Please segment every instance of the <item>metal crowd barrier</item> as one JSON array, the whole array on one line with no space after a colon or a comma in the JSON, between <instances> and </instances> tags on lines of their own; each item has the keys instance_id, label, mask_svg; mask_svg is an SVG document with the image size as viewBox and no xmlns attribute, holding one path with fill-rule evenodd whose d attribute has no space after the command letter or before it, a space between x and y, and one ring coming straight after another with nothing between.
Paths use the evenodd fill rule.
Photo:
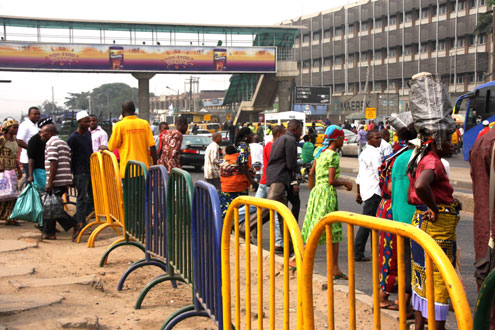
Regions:
<instances>
[{"instance_id":1,"label":"metal crowd barrier","mask_svg":"<svg viewBox=\"0 0 495 330\"><path fill-rule=\"evenodd\" d=\"M475 304L474 323L474 330L479 330L488 329L489 327L491 317L495 304L495 269L493 269L486 278L481 287L479 293L476 305Z\"/></svg>"},{"instance_id":2,"label":"metal crowd barrier","mask_svg":"<svg viewBox=\"0 0 495 330\"><path fill-rule=\"evenodd\" d=\"M104 185L106 189L106 196L105 201L107 204L107 222L97 227L91 234L88 240L88 247L94 247L94 243L97 236L105 229L109 227L113 228L121 237L125 231L124 221L123 198L122 187L118 162L114 154L106 150L102 152L102 164ZM117 229L122 229L122 235Z\"/></svg>"},{"instance_id":3,"label":"metal crowd barrier","mask_svg":"<svg viewBox=\"0 0 495 330\"><path fill-rule=\"evenodd\" d=\"M125 229L124 236L116 240L107 250L104 254L100 262L100 267L103 267L107 262L109 254L118 247L129 245L134 246L145 252L145 230L144 226L145 220L145 185L147 170L145 163L129 160L126 166L125 176L123 181Z\"/></svg>"},{"instance_id":4,"label":"metal crowd barrier","mask_svg":"<svg viewBox=\"0 0 495 330\"><path fill-rule=\"evenodd\" d=\"M335 222L347 223L348 250L349 300L349 320L351 329L356 329L355 288L354 233L354 226L360 226L372 229L372 248L374 329L381 329L380 319L379 282L378 231L384 231L397 235L398 289L400 330L406 329L405 269L404 256L404 236L418 243L425 250L426 278L426 288L428 304L428 329L435 329L434 282L433 274L434 268L440 272L447 287L457 320L458 328L462 330L472 330L473 322L464 289L450 261L438 244L426 233L419 229L410 225L363 215L340 211L331 213L320 220L313 230L307 242L304 253L303 272L303 301L304 329L314 329L313 282L313 269L316 250L321 236L326 232L327 264L328 292L328 329L334 329L334 303L332 270L333 272L332 232L331 225Z\"/></svg>"},{"instance_id":5,"label":"metal crowd barrier","mask_svg":"<svg viewBox=\"0 0 495 330\"><path fill-rule=\"evenodd\" d=\"M214 186L203 181L199 181L195 184L192 207L192 236L193 268L194 283L193 288L193 304L185 307L172 314L163 325L162 329L171 329L178 323L184 319L197 316L208 317L212 319L217 325L220 330L223 329L222 317L221 276L221 264L220 247L222 228L223 223L218 194Z\"/></svg>"},{"instance_id":6,"label":"metal crowd barrier","mask_svg":"<svg viewBox=\"0 0 495 330\"><path fill-rule=\"evenodd\" d=\"M92 154L90 158L91 176L92 187L94 206L94 216L95 220L93 222L89 222L80 232L77 238L77 243L80 242L85 232L95 226L101 226L111 224L112 220L109 218L107 197L105 176L103 166L102 154L98 152ZM116 233L120 235L120 233L116 228L112 227L116 232ZM94 247L90 245L88 240L88 247Z\"/></svg>"},{"instance_id":7,"label":"metal crowd barrier","mask_svg":"<svg viewBox=\"0 0 495 330\"><path fill-rule=\"evenodd\" d=\"M166 210L167 208L166 197L168 177L167 172L164 166L159 165L157 166L151 166L147 172L145 184L144 209L144 226L145 258L134 263L128 268L122 276L118 284L118 291L121 291L125 281L132 272L137 269L146 266L154 266L160 268L167 274L168 269L167 258L168 260L167 245ZM172 286L176 287L174 281Z\"/></svg>"},{"instance_id":8,"label":"metal crowd barrier","mask_svg":"<svg viewBox=\"0 0 495 330\"><path fill-rule=\"evenodd\" d=\"M235 258L234 262L235 284L235 329L241 329L240 262L239 239L240 235L239 226L239 207L246 206L255 206L257 211L257 247L258 253L257 266L254 270L258 275L258 286L257 290L258 300L257 304L258 310L258 328L263 329L263 283L265 279L263 272L263 252L262 209L267 209L270 215L269 250L270 254L269 259L269 284L270 288L269 315L270 329L282 329L281 325L275 325L275 228L275 212L279 213L279 220L283 219L284 224L283 237L285 242L289 242L291 237L296 260L297 287L296 306L291 306L297 310L297 328L302 329L303 322L302 305L302 271L303 261L302 257L304 249L303 242L297 222L288 208L282 203L260 198L242 196L237 198L231 203L224 220L221 245L222 267L222 283L223 325L224 329L232 328L231 311L232 307L231 298L231 271L230 256L231 232L234 224L234 234ZM246 300L245 304L246 316L246 328L251 329L251 282L250 239L251 235L249 226L246 226L245 237L246 244L245 253L246 264L245 269L246 285ZM284 269L283 273L284 289L283 304L284 316L283 329L289 329L290 325L289 310L290 306L289 259L289 244L284 244ZM250 208L246 207L246 222L250 217Z\"/></svg>"},{"instance_id":9,"label":"metal crowd barrier","mask_svg":"<svg viewBox=\"0 0 495 330\"><path fill-rule=\"evenodd\" d=\"M189 173L183 170L177 168L173 168L169 177L166 196L167 202L167 209L166 226L164 222L165 237L157 237L155 244L160 245L161 253L168 253L167 257L168 269L167 274L159 275L148 283L141 292L136 303L135 308L140 309L144 298L151 288L158 284L168 280L172 281L176 280L186 283L192 283L192 251L191 228L191 218L192 196L193 187L191 178ZM159 206L163 208L164 202L161 202Z\"/></svg>"}]
</instances>

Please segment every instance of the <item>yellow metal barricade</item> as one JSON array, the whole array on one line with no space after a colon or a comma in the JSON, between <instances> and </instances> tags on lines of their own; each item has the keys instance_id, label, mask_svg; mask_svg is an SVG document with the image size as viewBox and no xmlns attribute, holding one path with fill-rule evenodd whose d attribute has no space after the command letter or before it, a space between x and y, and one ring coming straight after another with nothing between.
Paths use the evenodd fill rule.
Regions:
<instances>
[{"instance_id":1,"label":"yellow metal barricade","mask_svg":"<svg viewBox=\"0 0 495 330\"><path fill-rule=\"evenodd\" d=\"M230 255L232 226L234 225L234 238L235 254L234 258L235 278L235 321L234 325L236 329L241 329L240 267L239 228L239 207L246 205L245 220L249 224L250 212L250 206L256 207L257 217L257 264L255 269L251 269L250 240L251 235L249 225L245 229L245 235L246 247L245 251L246 303L245 307L246 313L246 329L251 329L251 272L257 274L258 284L257 293L258 299L257 303L258 329L263 329L263 283L265 279L263 272L263 251L262 244L263 240L262 221L263 210L269 213L269 225L270 229L269 236L269 288L269 319L270 329L282 329L280 325L275 325L275 222L275 212L279 213L279 219L284 221L284 229L282 234L285 242L292 240L297 269L297 291L296 306L291 307L297 309L297 327L302 329L302 297L301 293L302 281L302 266L303 242L297 222L288 208L281 203L265 199L242 196L235 199L230 206L224 220L221 245L222 271L223 325L223 329L231 329L232 320L231 315L231 274ZM283 329L289 329L290 324L289 309L290 305L289 264L289 244L284 244L284 265L283 276L284 286L283 309L284 313L283 320Z\"/></svg>"},{"instance_id":2,"label":"yellow metal barricade","mask_svg":"<svg viewBox=\"0 0 495 330\"><path fill-rule=\"evenodd\" d=\"M119 236L121 234L116 227L120 227L120 225L115 226L109 210L109 202L108 200L110 196L107 191L107 181L106 177L110 175L114 176L115 170L112 170L111 173L105 172L103 164L103 153L97 152L92 154L90 159L92 188L93 196L95 221L88 223L81 231L78 236L77 241L79 244L85 231L95 226L98 226L93 232L88 240L88 247L94 247L94 240L97 234L107 227L110 227L114 229ZM117 166L117 174L119 173Z\"/></svg>"},{"instance_id":3,"label":"yellow metal barricade","mask_svg":"<svg viewBox=\"0 0 495 330\"><path fill-rule=\"evenodd\" d=\"M354 226L360 226L372 229L373 283L374 329L380 329L379 276L378 239L378 231L384 231L397 235L397 249L399 313L400 329L406 330L405 272L404 253L404 237L414 240L425 250L426 280L426 286L428 305L428 328L435 329L434 285L433 276L434 267L440 272L448 290L457 320L458 328L462 330L471 330L473 326L472 316L463 286L450 261L438 244L428 234L417 228L407 224L348 212L339 211L328 214L315 226L307 242L303 259L303 302L304 330L311 330L315 328L314 322L313 299L313 269L316 250L321 236L326 232L327 264L328 292L328 329L334 329L333 277L331 276L333 269L332 238L331 224L337 222L347 223L348 249L349 301L349 320L351 329L356 329L355 288L354 251Z\"/></svg>"}]
</instances>

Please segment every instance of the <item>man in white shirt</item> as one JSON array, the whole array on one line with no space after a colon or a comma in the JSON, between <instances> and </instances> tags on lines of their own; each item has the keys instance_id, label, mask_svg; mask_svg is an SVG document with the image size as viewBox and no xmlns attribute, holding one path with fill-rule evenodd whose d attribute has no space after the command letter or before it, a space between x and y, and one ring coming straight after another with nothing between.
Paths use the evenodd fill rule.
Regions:
<instances>
[{"instance_id":1,"label":"man in white shirt","mask_svg":"<svg viewBox=\"0 0 495 330\"><path fill-rule=\"evenodd\" d=\"M105 148L108 144L108 135L98 124L98 120L96 116L97 115L92 114L89 116L90 120L90 130L92 142L92 146L93 152L97 152L100 148L100 146L105 146Z\"/></svg>"},{"instance_id":2,"label":"man in white shirt","mask_svg":"<svg viewBox=\"0 0 495 330\"><path fill-rule=\"evenodd\" d=\"M218 192L222 191L221 190L220 173L220 158L219 145L222 140L221 134L217 132L212 135L212 142L208 146L205 153L204 174L205 180L210 184L214 185Z\"/></svg>"},{"instance_id":3,"label":"man in white shirt","mask_svg":"<svg viewBox=\"0 0 495 330\"><path fill-rule=\"evenodd\" d=\"M389 142L390 140L390 134L389 130L383 128L380 132L381 137L382 137L379 149L380 149L381 160L384 157L388 156L393 153L393 149Z\"/></svg>"},{"instance_id":4,"label":"man in white shirt","mask_svg":"<svg viewBox=\"0 0 495 330\"><path fill-rule=\"evenodd\" d=\"M261 163L263 168L263 145L260 144L258 135L254 135L253 141L254 142L249 144L250 151L251 155L251 159L253 164L257 162Z\"/></svg>"},{"instance_id":5,"label":"man in white shirt","mask_svg":"<svg viewBox=\"0 0 495 330\"><path fill-rule=\"evenodd\" d=\"M40 120L40 110L36 107L33 106L29 108L27 118L20 124L17 135L16 139L18 144L21 148L20 161L23 167L23 173L29 174L28 162L27 147L30 138L35 135L39 132L39 128L36 123Z\"/></svg>"},{"instance_id":6,"label":"man in white shirt","mask_svg":"<svg viewBox=\"0 0 495 330\"><path fill-rule=\"evenodd\" d=\"M357 189L357 193L356 202L360 204L364 202L363 209L363 215L376 216L377 209L381 200L381 190L379 184L379 180L378 171L381 164L381 156L379 148L382 140L381 136L375 129L367 132L367 143L366 147L359 156L359 171L356 179ZM360 227L355 238L355 261L367 261L371 260L364 255L365 248L368 237L371 231L368 228Z\"/></svg>"}]
</instances>

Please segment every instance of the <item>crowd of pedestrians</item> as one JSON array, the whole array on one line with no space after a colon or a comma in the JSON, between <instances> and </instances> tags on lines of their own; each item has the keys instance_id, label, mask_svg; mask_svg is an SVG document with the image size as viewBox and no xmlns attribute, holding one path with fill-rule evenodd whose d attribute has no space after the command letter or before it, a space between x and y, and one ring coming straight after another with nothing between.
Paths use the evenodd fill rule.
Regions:
<instances>
[{"instance_id":1,"label":"crowd of pedestrians","mask_svg":"<svg viewBox=\"0 0 495 330\"><path fill-rule=\"evenodd\" d=\"M349 127L357 132L359 170L356 178L356 202L363 205L362 214L410 224L423 230L439 243L455 267L456 251L456 230L461 206L454 196L444 159L452 154L451 136L454 132L449 125L438 125L435 131L425 134L411 116L410 122L393 125L394 137L390 135L389 124L371 122L351 127L347 121L342 125L327 125L321 146L315 148L316 132L315 124L309 127L302 150L303 163L313 163L309 172L310 193L302 227L302 236L305 244L314 227L328 213L340 210L336 188L343 187L348 191L353 190L353 182L340 179L340 161L338 151L344 144L344 128ZM119 157L121 178L125 176L125 168L129 160L141 161L148 166L162 164L169 172L174 168L180 168L181 144L189 126L185 118L177 116L173 128L164 123L159 125L159 135L155 138L148 122L138 117L133 101L125 101L122 106L122 120L115 123L110 137L98 124L97 117L82 110L76 114L77 128L68 138L67 142L61 139L51 118L40 119L40 110L35 107L30 108L27 117L21 125L13 119L4 120L0 142L0 172L11 173L18 179L25 172L28 183L34 183L47 193L62 196L73 185L77 192L75 219L59 219L64 230L74 228L74 239L85 224L86 218L93 210L90 158L92 153L104 150L114 152ZM290 205L294 217L298 221L301 205L298 176L299 170L297 146L302 137L303 124L296 120L290 120L285 128L282 124L264 128L260 122L256 129L251 123L239 128L228 122L223 127L228 131L230 144L225 148L221 148L222 135L215 132L205 152L204 179L217 188L223 217L235 197L248 195L250 186L257 196ZM471 157L471 168L475 206L475 253L477 259L485 256L491 230L486 220L489 216L489 196L490 170L495 134L494 130L486 130L476 141ZM415 318L417 330L423 328L427 317L426 280L424 251L418 243L404 239L404 252L406 271L406 295L410 318ZM397 291L397 238L390 233L380 232L380 307L398 311L398 304L388 298ZM437 329L444 329L449 308L448 292L439 272L434 272ZM339 267L339 244L343 238L342 224L334 223L332 227L333 279L348 280L347 276ZM360 226L355 237L355 262L371 261L365 252L370 230ZM239 211L240 230L243 234L249 225L252 238L256 237L258 216L252 209L250 218L246 218L246 210L242 207ZM17 221L8 219L16 200L0 201L0 217L12 225L20 225ZM276 252L282 252L284 220L276 214L275 238ZM56 220L45 221L41 229L45 239L56 239ZM260 180L256 180L253 162L260 163L262 167ZM261 217L263 223L269 220L268 211L264 210ZM262 146L266 134L271 134L274 138ZM16 157L19 148L21 152L19 162ZM295 260L291 259L290 266L295 267ZM326 244L324 235L319 244Z\"/></svg>"}]
</instances>

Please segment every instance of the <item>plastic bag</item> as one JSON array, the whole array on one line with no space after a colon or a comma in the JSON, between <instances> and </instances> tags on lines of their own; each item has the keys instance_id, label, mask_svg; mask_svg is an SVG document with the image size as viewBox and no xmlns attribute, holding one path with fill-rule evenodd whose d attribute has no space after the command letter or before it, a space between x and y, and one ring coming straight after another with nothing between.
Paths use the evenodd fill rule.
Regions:
<instances>
[{"instance_id":1,"label":"plastic bag","mask_svg":"<svg viewBox=\"0 0 495 330\"><path fill-rule=\"evenodd\" d=\"M411 112L404 112L402 113L396 114L394 113L389 117L387 119L392 127L396 130L409 126L413 121L413 117Z\"/></svg>"},{"instance_id":2,"label":"plastic bag","mask_svg":"<svg viewBox=\"0 0 495 330\"><path fill-rule=\"evenodd\" d=\"M43 209L43 218L45 221L50 220L55 220L60 219L65 217L64 207L62 198L52 193L45 193L42 199Z\"/></svg>"},{"instance_id":3,"label":"plastic bag","mask_svg":"<svg viewBox=\"0 0 495 330\"><path fill-rule=\"evenodd\" d=\"M410 87L410 94L411 108L416 130L423 136L432 136L436 141L438 145L442 145L456 129L455 121L451 117L453 110L448 91L445 85L441 82L440 78L429 73L424 72L414 75L409 83Z\"/></svg>"},{"instance_id":4,"label":"plastic bag","mask_svg":"<svg viewBox=\"0 0 495 330\"><path fill-rule=\"evenodd\" d=\"M0 201L11 200L17 198L19 194L18 192L17 185L18 183L16 170L6 170L0 173Z\"/></svg>"},{"instance_id":5,"label":"plastic bag","mask_svg":"<svg viewBox=\"0 0 495 330\"><path fill-rule=\"evenodd\" d=\"M38 191L38 187L30 182L24 189L19 196L16 202L12 213L9 219L18 219L36 223L38 223L40 227L43 226L43 208L41 202L40 195Z\"/></svg>"}]
</instances>

